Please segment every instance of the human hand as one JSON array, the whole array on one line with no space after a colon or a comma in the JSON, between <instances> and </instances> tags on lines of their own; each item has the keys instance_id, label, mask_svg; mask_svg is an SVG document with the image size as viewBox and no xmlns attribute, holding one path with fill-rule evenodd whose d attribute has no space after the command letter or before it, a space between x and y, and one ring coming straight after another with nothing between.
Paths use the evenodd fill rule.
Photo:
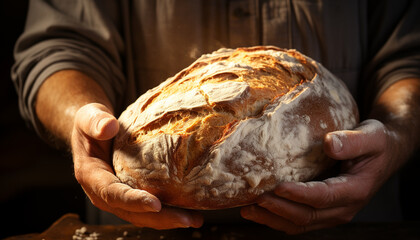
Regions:
<instances>
[{"instance_id":1,"label":"human hand","mask_svg":"<svg viewBox=\"0 0 420 240\"><path fill-rule=\"evenodd\" d=\"M119 128L118 121L104 105L93 103L82 107L77 111L74 122L74 126L72 131L71 144L74 164L75 176L90 199L95 206L105 211L110 212L123 219L137 226L159 229L164 229L188 227L200 227L203 221L202 216L195 212L162 206L160 201L153 195L143 190L134 189L127 185L120 182L115 175L111 165L112 152L111 150L112 140L118 132Z\"/></svg>"},{"instance_id":2,"label":"human hand","mask_svg":"<svg viewBox=\"0 0 420 240\"><path fill-rule=\"evenodd\" d=\"M376 120L368 120L363 122L355 129L351 131L339 131L326 134L324 141L324 151L330 157L337 160L342 160L340 175L322 181L298 182L286 182L279 184L273 193L263 195L255 205L248 206L241 209L241 215L245 218L291 234L297 234L318 229L331 227L351 221L357 212L367 204L370 199L395 170L393 160L397 159L393 142L397 136L391 132L380 122Z\"/></svg>"}]
</instances>

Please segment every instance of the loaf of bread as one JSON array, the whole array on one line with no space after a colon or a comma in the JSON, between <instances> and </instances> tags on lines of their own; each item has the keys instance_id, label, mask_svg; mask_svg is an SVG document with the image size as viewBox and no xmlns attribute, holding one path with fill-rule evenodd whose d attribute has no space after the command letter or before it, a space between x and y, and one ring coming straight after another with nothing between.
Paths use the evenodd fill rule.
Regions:
<instances>
[{"instance_id":1,"label":"loaf of bread","mask_svg":"<svg viewBox=\"0 0 420 240\"><path fill-rule=\"evenodd\" d=\"M269 46L258 46L248 48L224 49L202 56L191 65L140 97L119 116L120 131L114 141L113 166L119 179L130 186L148 191L156 196L165 204L192 209L217 209L234 207L254 203L257 197L265 192L272 191L281 181L309 181L332 165L332 160L326 157L322 149L323 138L327 132L354 128L359 118L356 103L343 83L317 62L295 50L287 50Z\"/></svg>"}]
</instances>

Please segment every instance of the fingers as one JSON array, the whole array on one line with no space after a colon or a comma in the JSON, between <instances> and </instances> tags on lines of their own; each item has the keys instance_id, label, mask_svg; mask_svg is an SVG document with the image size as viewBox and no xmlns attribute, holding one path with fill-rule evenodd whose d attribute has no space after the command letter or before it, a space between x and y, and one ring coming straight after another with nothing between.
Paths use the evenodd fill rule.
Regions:
<instances>
[{"instance_id":1,"label":"fingers","mask_svg":"<svg viewBox=\"0 0 420 240\"><path fill-rule=\"evenodd\" d=\"M316 208L326 208L337 207L352 204L357 204L364 201L368 198L368 190L370 186L361 181L364 181L355 177L342 175L337 177L327 179L323 181L317 181L302 183L285 182L278 185L274 192L278 196L298 203L303 204Z\"/></svg>"},{"instance_id":2,"label":"fingers","mask_svg":"<svg viewBox=\"0 0 420 240\"><path fill-rule=\"evenodd\" d=\"M351 221L355 214L364 206L365 202L369 199L367 189L370 186L363 186L363 182L351 176L344 175L338 177L330 178L323 181L316 181L304 183L300 182L288 182L280 183L273 193L266 194L259 198L256 206L245 208L241 213L244 218L267 225L275 229L283 231L289 234L295 234L322 228L331 227Z\"/></svg>"},{"instance_id":3,"label":"fingers","mask_svg":"<svg viewBox=\"0 0 420 240\"><path fill-rule=\"evenodd\" d=\"M152 195L145 191L134 189L127 190L127 193L122 196L117 196L118 192L125 190L121 189L111 189L103 189L101 194L88 194L93 204L100 209L114 214L120 218L140 227L148 227L156 229L162 229L185 228L192 227L199 228L203 223L203 218L199 213L191 211L167 207L161 207L160 202ZM152 202L156 199L160 203L154 206ZM110 196L116 196L115 199L110 198ZM115 188L119 188L121 186L115 186Z\"/></svg>"},{"instance_id":4,"label":"fingers","mask_svg":"<svg viewBox=\"0 0 420 240\"><path fill-rule=\"evenodd\" d=\"M273 193L264 195L258 199L257 206L243 209L242 214L244 218L264 224L278 230L284 231L290 234L294 234L334 226L345 223L350 221L354 216L365 204L369 199L369 184L364 184L364 181L348 175L341 176L327 179L323 181L316 181L304 183L286 182L280 183Z\"/></svg>"},{"instance_id":5,"label":"fingers","mask_svg":"<svg viewBox=\"0 0 420 240\"><path fill-rule=\"evenodd\" d=\"M115 175L111 165L112 153L111 145L112 139L118 132L119 125L117 120L106 107L100 104L87 104L78 110L75 119L72 135L72 147L75 175L76 179L80 184L93 204L97 207L103 210L114 214L123 219L141 227L149 227L159 229L165 229L181 227L200 227L203 222L202 216L195 212L172 208L163 208L158 198L151 194L143 190L133 188L121 182Z\"/></svg>"},{"instance_id":6,"label":"fingers","mask_svg":"<svg viewBox=\"0 0 420 240\"><path fill-rule=\"evenodd\" d=\"M105 205L111 208L117 208L132 212L159 212L161 209L161 204L159 200L153 195L143 190L134 189L126 185L119 182L115 182L108 185L102 184L95 186L94 193L95 196L99 196L101 200L105 203Z\"/></svg>"},{"instance_id":7,"label":"fingers","mask_svg":"<svg viewBox=\"0 0 420 240\"><path fill-rule=\"evenodd\" d=\"M126 185L121 183L117 177L113 173L111 166L106 163L106 162L96 158L90 158L89 161L80 159L75 161L75 177L82 186L94 205L102 209L107 210L118 207L124 210L136 212L143 212L150 211L155 212L159 211L161 207L161 203L155 196L145 191L134 189Z\"/></svg>"},{"instance_id":8,"label":"fingers","mask_svg":"<svg viewBox=\"0 0 420 240\"><path fill-rule=\"evenodd\" d=\"M107 186L103 186L99 190L99 194L106 202L110 207L121 208L128 211L137 212L159 212L161 209L161 204L159 200L155 196L151 194L146 191L138 189L134 189L125 184L119 182L115 182Z\"/></svg>"},{"instance_id":9,"label":"fingers","mask_svg":"<svg viewBox=\"0 0 420 240\"><path fill-rule=\"evenodd\" d=\"M329 133L324 137L324 152L330 157L337 160L344 160L357 158L363 155L380 153L386 143L386 139L387 131L384 125L380 122L376 120L367 120L358 125L360 126L353 130L338 131Z\"/></svg>"},{"instance_id":10,"label":"fingers","mask_svg":"<svg viewBox=\"0 0 420 240\"><path fill-rule=\"evenodd\" d=\"M298 234L301 230L303 233L307 229L301 229L291 222L277 215L275 215L268 210L254 205L249 206L241 208L241 216L246 219L262 224L266 225L274 229L278 230L283 231L289 234Z\"/></svg>"},{"instance_id":11,"label":"fingers","mask_svg":"<svg viewBox=\"0 0 420 240\"><path fill-rule=\"evenodd\" d=\"M94 103L88 104L79 109L76 115L75 120L75 124L76 128L85 134L95 139L100 140L108 140L114 137L118 133L119 127L118 121L112 114L108 108L101 104Z\"/></svg>"},{"instance_id":12,"label":"fingers","mask_svg":"<svg viewBox=\"0 0 420 240\"><path fill-rule=\"evenodd\" d=\"M190 211L172 208L163 208L158 198L151 194L145 191L133 188L120 182L118 178L113 174L112 169L106 162L96 158L90 158L89 161L78 160L82 163L83 167L79 169L75 175L93 204L97 207L101 209L112 213L123 219L141 227L148 227L158 229L167 229L183 227L199 227L203 224L203 220L200 214ZM75 172L77 166L75 163Z\"/></svg>"},{"instance_id":13,"label":"fingers","mask_svg":"<svg viewBox=\"0 0 420 240\"><path fill-rule=\"evenodd\" d=\"M299 218L289 218L283 217L270 211L271 210L255 205L250 206L246 206L241 209L241 216L249 220L262 224L266 225L274 229L286 232L288 234L298 234L319 229L331 227L338 225L341 223L347 222L347 220L337 219L329 219L329 218L325 221L316 221L316 218L312 221L308 221L303 224Z\"/></svg>"},{"instance_id":14,"label":"fingers","mask_svg":"<svg viewBox=\"0 0 420 240\"><path fill-rule=\"evenodd\" d=\"M148 227L156 229L162 229L185 228L192 227L197 228L201 227L203 223L203 219L202 215L197 212L186 210L168 207L164 207L160 212L154 213L135 213L126 211L122 211L118 210L114 213L119 217L128 221L137 226L142 227Z\"/></svg>"},{"instance_id":15,"label":"fingers","mask_svg":"<svg viewBox=\"0 0 420 240\"><path fill-rule=\"evenodd\" d=\"M350 221L356 213L363 205L367 198L363 189L357 191L360 193L355 193L355 189L348 187L354 185L351 180L348 180L344 177L331 178L321 182L295 183L289 182L281 183L272 194L264 194L257 202L258 206L249 207L242 210L241 214L244 218L267 225L275 229L283 231L289 234L294 234L339 225Z\"/></svg>"},{"instance_id":16,"label":"fingers","mask_svg":"<svg viewBox=\"0 0 420 240\"><path fill-rule=\"evenodd\" d=\"M353 217L369 200L389 174L387 158L385 153L389 146L389 138L397 138L381 122L374 120L363 121L355 130L338 131L327 134L324 140L324 149L326 154L333 159L344 160L341 165L341 175L321 181L314 181L303 183L284 182L279 184L272 194L266 194L259 199L256 205L241 209L243 217L289 233L299 233L327 227L330 227L350 221Z\"/></svg>"},{"instance_id":17,"label":"fingers","mask_svg":"<svg viewBox=\"0 0 420 240\"><path fill-rule=\"evenodd\" d=\"M315 208L308 205L298 203L284 198L280 198L275 196L271 194L266 194L258 203L258 205L283 218L288 219L296 225L303 226L311 225L318 222L324 219L328 219L334 216L341 211L341 208L326 208L321 211Z\"/></svg>"},{"instance_id":18,"label":"fingers","mask_svg":"<svg viewBox=\"0 0 420 240\"><path fill-rule=\"evenodd\" d=\"M107 179L105 174L97 174L103 179L101 185L96 181L89 186L93 187L88 195L95 206L105 211L110 212L123 219L139 227L148 227L156 229L169 229L176 228L199 227L203 224L203 218L197 213L179 209L164 207L162 207L160 201L153 195L145 191L137 189L134 189L126 185L112 180L115 176L110 172ZM113 183L108 184L109 180ZM92 176L93 179L98 176Z\"/></svg>"}]
</instances>

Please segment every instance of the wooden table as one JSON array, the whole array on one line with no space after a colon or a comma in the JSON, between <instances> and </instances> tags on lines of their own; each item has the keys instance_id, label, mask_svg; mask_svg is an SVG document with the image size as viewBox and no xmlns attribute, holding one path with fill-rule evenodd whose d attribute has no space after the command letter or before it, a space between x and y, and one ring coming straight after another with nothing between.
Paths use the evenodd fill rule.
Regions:
<instances>
[{"instance_id":1,"label":"wooden table","mask_svg":"<svg viewBox=\"0 0 420 240\"><path fill-rule=\"evenodd\" d=\"M299 235L291 236L278 231L273 230L264 226L255 224L243 225L205 225L199 229L191 229L157 230L145 228L139 228L132 225L89 225L81 222L78 215L74 214L66 214L59 219L54 223L44 232L11 237L5 240L31 240L35 239L40 240L93 240L97 239L104 240L133 240L131 239L150 240L189 239L198 240L216 239L219 240L234 240L251 239L256 240L270 239L293 240L332 240L349 239L363 240L367 239L372 240L420 240L420 222L375 223L351 223L339 226L334 228L315 231Z\"/></svg>"}]
</instances>

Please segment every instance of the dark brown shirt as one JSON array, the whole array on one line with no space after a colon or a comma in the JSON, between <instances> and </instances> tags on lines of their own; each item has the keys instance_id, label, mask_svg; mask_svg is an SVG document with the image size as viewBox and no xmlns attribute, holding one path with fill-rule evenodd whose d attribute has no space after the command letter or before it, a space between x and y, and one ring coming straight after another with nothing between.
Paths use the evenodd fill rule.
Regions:
<instances>
[{"instance_id":1,"label":"dark brown shirt","mask_svg":"<svg viewBox=\"0 0 420 240\"><path fill-rule=\"evenodd\" d=\"M12 77L19 96L19 104L22 115L36 130L40 136L44 136L34 109L34 101L39 87L48 76L61 69L77 69L91 76L103 87L117 111L121 111L141 94L187 66L202 54L224 47L235 47L259 45L273 45L284 48L294 48L320 62L344 81L357 100L362 111L369 111L369 106L378 94L394 82L404 78L420 76L420 1L398 0L340 0L155 0L50 0L31 0L26 27L15 48L15 64L12 70ZM395 211L391 207L379 208L377 202L371 201L380 214L385 209ZM394 199L397 195L391 192L384 199Z\"/></svg>"},{"instance_id":2,"label":"dark brown shirt","mask_svg":"<svg viewBox=\"0 0 420 240\"><path fill-rule=\"evenodd\" d=\"M362 108L370 103L378 93L395 81L408 77L420 77L420 18L416 17L420 9L420 1L392 0L381 1L289 0L211 0L167 0L151 1L147 0L95 1L82 0L62 1L52 1L32 0L30 4L26 27L15 48L16 62L12 71L12 77L19 95L20 109L23 116L41 134L33 105L38 88L49 75L63 69L77 69L86 73L100 83L118 112L122 110L142 93L155 86L191 63L202 54L224 47L235 47L259 45L273 45L285 48L294 48L320 62L344 81Z\"/></svg>"}]
</instances>

